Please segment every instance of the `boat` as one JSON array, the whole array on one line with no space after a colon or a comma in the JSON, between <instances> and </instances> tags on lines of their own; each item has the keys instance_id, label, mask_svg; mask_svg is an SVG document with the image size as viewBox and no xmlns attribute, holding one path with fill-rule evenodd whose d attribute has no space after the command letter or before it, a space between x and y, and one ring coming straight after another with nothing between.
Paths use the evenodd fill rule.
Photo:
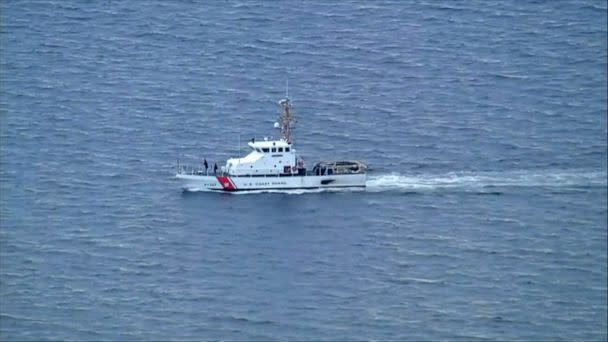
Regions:
<instances>
[{"instance_id":1,"label":"boat","mask_svg":"<svg viewBox=\"0 0 608 342\"><path fill-rule=\"evenodd\" d=\"M298 153L292 140L296 121L292 109L291 103L288 96L278 102L281 110L278 120L273 126L280 130L280 137L277 141L266 137L261 140L251 139L247 144L250 149L249 153L242 157L228 159L220 169L209 170L206 159L203 166L193 167L181 165L178 160L175 178L179 180L184 190L210 190L228 192L262 190L289 190L312 189L353 188L365 188L367 165L363 162L355 160L321 161L315 163L309 170L305 165L304 160Z\"/></svg>"}]
</instances>

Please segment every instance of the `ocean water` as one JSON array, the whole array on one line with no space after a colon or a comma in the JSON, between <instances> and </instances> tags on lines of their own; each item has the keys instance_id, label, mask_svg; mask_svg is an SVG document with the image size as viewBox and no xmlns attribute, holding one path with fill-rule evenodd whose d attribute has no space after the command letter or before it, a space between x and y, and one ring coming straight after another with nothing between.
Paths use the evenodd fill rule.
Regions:
<instances>
[{"instance_id":1,"label":"ocean water","mask_svg":"<svg viewBox=\"0 0 608 342\"><path fill-rule=\"evenodd\" d=\"M0 340L384 339L415 340L607 340L607 8L606 1L246 1L24 1L0 1L0 210ZM272 127L287 80L298 121L295 143L308 165L322 159L360 159L370 163L368 186L365 191L291 192L228 194L182 191L173 177L177 159L199 164L202 158L218 163L239 152L238 141L275 134Z\"/></svg>"}]
</instances>

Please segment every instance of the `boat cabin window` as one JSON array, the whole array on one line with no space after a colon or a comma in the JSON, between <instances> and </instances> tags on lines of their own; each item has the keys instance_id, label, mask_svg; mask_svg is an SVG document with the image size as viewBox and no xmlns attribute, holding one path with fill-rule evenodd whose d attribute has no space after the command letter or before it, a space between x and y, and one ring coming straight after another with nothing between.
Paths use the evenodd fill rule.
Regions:
<instances>
[{"instance_id":1,"label":"boat cabin window","mask_svg":"<svg viewBox=\"0 0 608 342\"><path fill-rule=\"evenodd\" d=\"M283 152L283 148L281 147L279 147L278 150L278 152Z\"/></svg>"},{"instance_id":2,"label":"boat cabin window","mask_svg":"<svg viewBox=\"0 0 608 342\"><path fill-rule=\"evenodd\" d=\"M290 152L290 148L288 147L286 147L285 150L285 152Z\"/></svg>"},{"instance_id":3,"label":"boat cabin window","mask_svg":"<svg viewBox=\"0 0 608 342\"><path fill-rule=\"evenodd\" d=\"M261 153L263 151L259 148L256 148L256 151Z\"/></svg>"},{"instance_id":4,"label":"boat cabin window","mask_svg":"<svg viewBox=\"0 0 608 342\"><path fill-rule=\"evenodd\" d=\"M269 148L262 148L262 151L266 153L270 152L269 151Z\"/></svg>"},{"instance_id":5,"label":"boat cabin window","mask_svg":"<svg viewBox=\"0 0 608 342\"><path fill-rule=\"evenodd\" d=\"M272 153L276 152L276 148L273 147L271 150L271 152L274 152Z\"/></svg>"}]
</instances>

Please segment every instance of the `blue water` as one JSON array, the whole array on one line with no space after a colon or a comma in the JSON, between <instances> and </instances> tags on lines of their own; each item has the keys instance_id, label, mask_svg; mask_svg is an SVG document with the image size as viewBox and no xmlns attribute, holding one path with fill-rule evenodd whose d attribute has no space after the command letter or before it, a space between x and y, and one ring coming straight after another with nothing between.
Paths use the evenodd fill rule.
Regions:
<instances>
[{"instance_id":1,"label":"blue water","mask_svg":"<svg viewBox=\"0 0 608 342\"><path fill-rule=\"evenodd\" d=\"M202 1L0 1L1 63L0 340L240 339L607 340L607 11L606 1L328 1ZM320 159L365 159L371 168L366 191L224 194L182 191L173 176L177 160L220 162L238 153L238 141L271 134L286 80L298 119L295 144L309 166Z\"/></svg>"}]
</instances>

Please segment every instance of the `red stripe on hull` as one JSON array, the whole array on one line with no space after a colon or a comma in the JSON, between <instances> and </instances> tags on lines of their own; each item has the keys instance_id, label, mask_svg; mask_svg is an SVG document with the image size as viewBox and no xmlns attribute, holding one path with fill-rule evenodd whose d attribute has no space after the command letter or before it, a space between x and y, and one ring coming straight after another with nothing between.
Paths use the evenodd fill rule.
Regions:
<instances>
[{"instance_id":1,"label":"red stripe on hull","mask_svg":"<svg viewBox=\"0 0 608 342\"><path fill-rule=\"evenodd\" d=\"M230 177L222 176L218 176L216 177L221 186L222 186L223 190L230 191L236 190L236 188L235 186L229 178Z\"/></svg>"}]
</instances>

